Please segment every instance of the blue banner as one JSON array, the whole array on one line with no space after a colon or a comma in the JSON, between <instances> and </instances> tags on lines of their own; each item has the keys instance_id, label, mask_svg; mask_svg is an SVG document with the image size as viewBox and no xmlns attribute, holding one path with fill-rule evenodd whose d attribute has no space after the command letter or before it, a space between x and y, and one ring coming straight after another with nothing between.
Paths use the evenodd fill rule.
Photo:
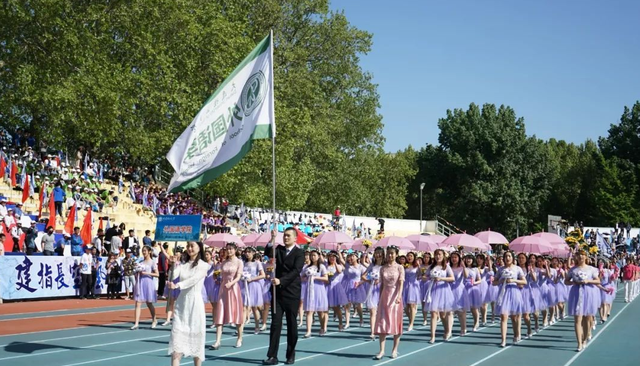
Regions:
<instances>
[{"instance_id":1,"label":"blue banner","mask_svg":"<svg viewBox=\"0 0 640 366\"><path fill-rule=\"evenodd\" d=\"M157 217L157 223L155 233L155 241L199 241L201 227L202 217L201 215L161 215Z\"/></svg>"}]
</instances>

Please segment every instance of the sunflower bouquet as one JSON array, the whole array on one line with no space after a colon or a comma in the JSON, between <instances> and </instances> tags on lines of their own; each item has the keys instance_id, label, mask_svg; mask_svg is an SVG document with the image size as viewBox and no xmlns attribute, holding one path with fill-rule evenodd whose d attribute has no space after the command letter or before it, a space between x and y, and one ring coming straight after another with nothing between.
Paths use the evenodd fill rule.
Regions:
<instances>
[{"instance_id":1,"label":"sunflower bouquet","mask_svg":"<svg viewBox=\"0 0 640 366\"><path fill-rule=\"evenodd\" d=\"M372 242L370 240L366 239L362 241L363 246L368 249L372 246Z\"/></svg>"}]
</instances>

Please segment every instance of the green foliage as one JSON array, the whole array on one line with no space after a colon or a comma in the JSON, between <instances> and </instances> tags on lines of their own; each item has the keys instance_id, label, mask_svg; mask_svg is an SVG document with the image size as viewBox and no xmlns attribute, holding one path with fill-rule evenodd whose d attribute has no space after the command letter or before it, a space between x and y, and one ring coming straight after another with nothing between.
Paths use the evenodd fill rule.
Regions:
<instances>
[{"instance_id":1,"label":"green foliage","mask_svg":"<svg viewBox=\"0 0 640 366\"><path fill-rule=\"evenodd\" d=\"M424 218L432 218L439 214L463 229L473 232L490 228L514 236L517 223L521 233L536 231L545 226L548 214L559 215L571 221L584 221L586 225L609 226L620 221L640 224L640 196L638 168L640 160L638 133L640 129L640 102L631 109L626 108L619 125L612 125L608 137L599 139L600 148L590 139L580 146L553 139L546 142L526 136L523 118L516 118L514 110L503 106L497 109L494 105L486 105L481 109L473 103L467 111L459 110L447 111L447 117L440 120L440 146L428 145L416 153L417 174L409 186L407 217L419 217L419 185L424 181L423 202Z\"/></svg>"},{"instance_id":2,"label":"green foliage","mask_svg":"<svg viewBox=\"0 0 640 366\"><path fill-rule=\"evenodd\" d=\"M0 9L0 122L9 127L28 127L51 145L72 148L82 144L99 153L124 153L140 163L154 163L160 161L215 88L270 30L274 30L275 60L277 201L279 209L307 209L327 212L341 204L347 213L401 217L404 213L406 182L414 173L409 151L391 155L384 152L381 117L377 112L379 97L370 75L359 67L359 56L370 51L372 35L350 25L344 14L329 11L328 0L212 0L62 1L48 2L7 0ZM205 188L211 192L225 194L233 201L258 206L271 206L271 146L269 141L259 141L249 155L235 168Z\"/></svg>"}]
</instances>

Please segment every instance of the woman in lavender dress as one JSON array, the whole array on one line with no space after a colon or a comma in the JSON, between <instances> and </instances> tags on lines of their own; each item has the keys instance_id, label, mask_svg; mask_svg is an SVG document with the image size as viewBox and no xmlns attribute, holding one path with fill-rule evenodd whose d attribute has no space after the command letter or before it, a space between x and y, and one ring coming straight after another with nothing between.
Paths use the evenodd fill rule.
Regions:
<instances>
[{"instance_id":1,"label":"woman in lavender dress","mask_svg":"<svg viewBox=\"0 0 640 366\"><path fill-rule=\"evenodd\" d=\"M599 276L601 280L601 301L600 312L601 324L605 323L607 319L610 312L612 303L613 303L615 290L612 284L614 276L614 271L610 269L609 262L602 260L598 260L598 266Z\"/></svg>"},{"instance_id":2,"label":"woman in lavender dress","mask_svg":"<svg viewBox=\"0 0 640 366\"><path fill-rule=\"evenodd\" d=\"M501 347L506 347L507 325L510 316L514 334L514 343L520 342L521 319L523 303L521 290L517 287L527 285L527 281L524 273L521 268L514 263L514 256L512 252L507 251L503 254L504 266L499 271L492 284L499 287L498 297L496 301L496 312L501 316Z\"/></svg>"},{"instance_id":3,"label":"woman in lavender dress","mask_svg":"<svg viewBox=\"0 0 640 366\"><path fill-rule=\"evenodd\" d=\"M456 280L450 284L454 299L454 311L456 314L460 324L461 336L466 335L466 312L470 310L469 301L467 295L464 290L465 286L464 284L466 268L458 252L452 252L449 259L455 279Z\"/></svg>"},{"instance_id":4,"label":"woman in lavender dress","mask_svg":"<svg viewBox=\"0 0 640 366\"><path fill-rule=\"evenodd\" d=\"M568 296L567 307L568 315L574 316L574 325L576 337L578 345L577 350L582 351L584 344L590 340L593 323L599 307L601 297L599 289L595 286L600 285L600 279L596 268L586 265L587 253L583 250L579 250L575 255L575 267L570 269L565 280L565 284L572 286Z\"/></svg>"},{"instance_id":5,"label":"woman in lavender dress","mask_svg":"<svg viewBox=\"0 0 640 366\"><path fill-rule=\"evenodd\" d=\"M483 282L479 271L476 267L475 258L471 253L465 256L464 262L465 266L464 270L465 270L464 290L466 298L468 301L468 306L471 312L473 319L473 332L477 331L479 327L479 311L482 306L483 302L482 292L480 287Z\"/></svg>"},{"instance_id":6,"label":"woman in lavender dress","mask_svg":"<svg viewBox=\"0 0 640 366\"><path fill-rule=\"evenodd\" d=\"M313 250L310 254L310 264L303 267L302 274L302 282L307 284L303 295L304 308L306 311L307 333L303 337L307 338L311 337L311 328L313 321L313 313L317 312L320 322L320 336L325 336L327 325L327 321L328 303L326 285L328 282L327 270L324 264L320 263L320 256L318 250Z\"/></svg>"},{"instance_id":7,"label":"woman in lavender dress","mask_svg":"<svg viewBox=\"0 0 640 366\"><path fill-rule=\"evenodd\" d=\"M405 275L403 294L403 302L405 306L405 314L408 318L408 332L412 331L417 311L417 306L420 302L420 284L419 279L420 267L418 262L417 262L415 253L411 252L406 254Z\"/></svg>"},{"instance_id":8,"label":"woman in lavender dress","mask_svg":"<svg viewBox=\"0 0 640 366\"><path fill-rule=\"evenodd\" d=\"M255 248L249 247L244 250L245 262L241 282L242 284L241 289L243 292L245 323L249 321L250 315L253 314L255 323L254 334L260 333L260 309L263 305L264 295L264 286L262 281L265 277L264 269L261 262L257 260Z\"/></svg>"},{"instance_id":9,"label":"woman in lavender dress","mask_svg":"<svg viewBox=\"0 0 640 366\"><path fill-rule=\"evenodd\" d=\"M302 327L303 326L303 322L305 318L305 314L304 312L305 310L303 306L303 294L305 293L307 284L306 282L302 281L301 284L301 297L299 307L299 320L298 327ZM304 256L304 265L306 266L310 264L310 253L309 251L305 251ZM302 276L303 272L299 275Z\"/></svg>"},{"instance_id":10,"label":"woman in lavender dress","mask_svg":"<svg viewBox=\"0 0 640 366\"><path fill-rule=\"evenodd\" d=\"M219 278L220 271L219 270L219 266L216 262L213 254L209 249L205 253L205 259L207 263L210 267L207 273L207 277L205 279L203 288L204 290L204 296L203 298L205 302L209 302L212 306L212 323L209 328L215 328L215 324L213 323L213 319L215 319L215 313L216 303L218 302L220 285Z\"/></svg>"},{"instance_id":11,"label":"woman in lavender dress","mask_svg":"<svg viewBox=\"0 0 640 366\"><path fill-rule=\"evenodd\" d=\"M339 323L338 330L343 332L343 321L342 306L346 305L348 302L344 288L342 285L344 266L338 263L337 259L338 255L337 251L332 251L328 254L327 261L327 273L329 282L328 283L327 290L328 306L333 310L335 315L338 319Z\"/></svg>"},{"instance_id":12,"label":"woman in lavender dress","mask_svg":"<svg viewBox=\"0 0 640 366\"><path fill-rule=\"evenodd\" d=\"M452 318L451 314L454 306L454 299L450 284L456 279L451 268L447 263L445 252L441 249L434 250L434 259L428 271L428 275L430 280L425 295L425 305L427 309L431 314L431 338L429 343L433 344L435 340L436 327L438 322L438 317L441 319L444 327L444 340L447 341L451 336Z\"/></svg>"},{"instance_id":13,"label":"woman in lavender dress","mask_svg":"<svg viewBox=\"0 0 640 366\"><path fill-rule=\"evenodd\" d=\"M269 318L270 307L272 299L271 294L271 279L274 275L274 271L275 267L273 263L273 259L266 257L265 256L263 264L263 268L265 269L265 277L262 282L263 288L263 301L262 314L261 318L262 324L260 331L265 331L267 328L267 322Z\"/></svg>"},{"instance_id":14,"label":"woman in lavender dress","mask_svg":"<svg viewBox=\"0 0 640 366\"><path fill-rule=\"evenodd\" d=\"M152 329L156 327L157 321L154 304L157 300L157 292L154 284L153 277L158 277L159 274L157 265L151 256L152 249L146 246L142 248L143 261L136 266L136 283L134 287L135 315L135 322L131 329L133 330L138 329L142 303L146 303L152 317Z\"/></svg>"},{"instance_id":15,"label":"woman in lavender dress","mask_svg":"<svg viewBox=\"0 0 640 366\"><path fill-rule=\"evenodd\" d=\"M360 320L360 326L363 327L363 321L362 304L365 302L367 293L364 286L361 286L363 282L361 279L362 275L367 269L358 263L356 255L353 252L347 255L347 263L345 267L343 280L342 283L345 289L349 303L350 304L345 305L346 319L346 324L345 329L348 329L350 325L350 314L351 305L353 305L359 316Z\"/></svg>"},{"instance_id":16,"label":"woman in lavender dress","mask_svg":"<svg viewBox=\"0 0 640 366\"><path fill-rule=\"evenodd\" d=\"M422 304L423 326L427 326L428 323L429 313L425 306L424 300L425 298L425 293L428 286L429 278L428 273L428 269L432 262L432 258L431 253L427 252L423 254L422 262L420 268L420 272L419 276L420 280L420 297Z\"/></svg>"},{"instance_id":17,"label":"woman in lavender dress","mask_svg":"<svg viewBox=\"0 0 640 366\"><path fill-rule=\"evenodd\" d=\"M366 282L367 296L365 302L370 315L370 330L371 328L370 340L375 340L374 328L380 294L380 270L385 263L384 259L385 257L384 248L380 247L376 247L373 254L373 261L362 276L362 280Z\"/></svg>"},{"instance_id":18,"label":"woman in lavender dress","mask_svg":"<svg viewBox=\"0 0 640 366\"><path fill-rule=\"evenodd\" d=\"M479 285L480 293L482 304L480 308L480 315L481 321L483 326L486 325L487 319L487 305L492 302L488 298L489 287L494 287L490 285L490 279L487 274L490 270L490 268L487 264L487 257L483 254L476 255L477 269L479 274L481 278L481 282Z\"/></svg>"},{"instance_id":19,"label":"woman in lavender dress","mask_svg":"<svg viewBox=\"0 0 640 366\"><path fill-rule=\"evenodd\" d=\"M537 283L537 278L535 269L532 264L531 265L525 253L519 253L517 257L518 266L520 267L525 274L527 285L522 286L521 290L523 302L522 311L523 320L527 328L527 339L533 335L532 326L530 315L533 314L536 319L536 326L537 324L537 313L542 307L541 295Z\"/></svg>"},{"instance_id":20,"label":"woman in lavender dress","mask_svg":"<svg viewBox=\"0 0 640 366\"><path fill-rule=\"evenodd\" d=\"M552 265L557 271L556 283L557 299L558 302L557 307L557 317L560 319L564 319L565 315L565 305L568 295L568 289L565 283L567 272L564 267L564 264L562 260L558 258L552 258Z\"/></svg>"}]
</instances>

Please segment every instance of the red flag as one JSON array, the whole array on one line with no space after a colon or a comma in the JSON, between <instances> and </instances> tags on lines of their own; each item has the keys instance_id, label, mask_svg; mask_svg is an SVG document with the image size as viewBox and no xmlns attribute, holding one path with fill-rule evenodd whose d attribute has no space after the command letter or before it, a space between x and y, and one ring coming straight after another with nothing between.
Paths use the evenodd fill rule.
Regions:
<instances>
[{"instance_id":1,"label":"red flag","mask_svg":"<svg viewBox=\"0 0 640 366\"><path fill-rule=\"evenodd\" d=\"M103 228L103 219L101 216L99 219L99 230L102 230Z\"/></svg>"},{"instance_id":2,"label":"red flag","mask_svg":"<svg viewBox=\"0 0 640 366\"><path fill-rule=\"evenodd\" d=\"M24 204L28 198L29 196L30 189L29 184L29 175L25 174L25 180L23 186L22 203Z\"/></svg>"},{"instance_id":3,"label":"red flag","mask_svg":"<svg viewBox=\"0 0 640 366\"><path fill-rule=\"evenodd\" d=\"M11 182L11 186L14 187L16 186L16 181L17 167L15 163L13 162L12 161L10 175Z\"/></svg>"},{"instance_id":4,"label":"red flag","mask_svg":"<svg viewBox=\"0 0 640 366\"><path fill-rule=\"evenodd\" d=\"M58 156L57 155L55 159L57 164L57 165L55 166L60 167L60 157Z\"/></svg>"},{"instance_id":5,"label":"red flag","mask_svg":"<svg viewBox=\"0 0 640 366\"><path fill-rule=\"evenodd\" d=\"M50 195L49 202L49 220L47 226L48 227L50 226L54 228L55 231L56 227L56 214L54 196L54 192L52 191Z\"/></svg>"},{"instance_id":6,"label":"red flag","mask_svg":"<svg viewBox=\"0 0 640 366\"><path fill-rule=\"evenodd\" d=\"M39 196L39 213L38 218L41 218L44 199L44 193L46 190L46 186L47 185L43 184L40 189Z\"/></svg>"},{"instance_id":7,"label":"red flag","mask_svg":"<svg viewBox=\"0 0 640 366\"><path fill-rule=\"evenodd\" d=\"M88 210L86 216L85 216L82 228L80 232L80 235L83 241L84 245L90 244L92 239L92 210Z\"/></svg>"},{"instance_id":8,"label":"red flag","mask_svg":"<svg viewBox=\"0 0 640 366\"><path fill-rule=\"evenodd\" d=\"M313 239L312 239L305 234L300 231L300 230L296 228L297 234L296 244L307 244L313 241Z\"/></svg>"},{"instance_id":9,"label":"red flag","mask_svg":"<svg viewBox=\"0 0 640 366\"><path fill-rule=\"evenodd\" d=\"M5 235L5 240L3 244L4 246L4 251L7 252L12 252L13 248L13 240L9 230L4 222L2 222L2 228L3 232Z\"/></svg>"},{"instance_id":10,"label":"red flag","mask_svg":"<svg viewBox=\"0 0 640 366\"><path fill-rule=\"evenodd\" d=\"M26 235L25 233L22 233L19 238L19 250L22 251L23 251L24 243L25 243Z\"/></svg>"},{"instance_id":11,"label":"red flag","mask_svg":"<svg viewBox=\"0 0 640 366\"><path fill-rule=\"evenodd\" d=\"M77 209L76 204L75 202L74 205L71 207L69 215L65 224L64 232L69 234L70 236L73 232L75 218Z\"/></svg>"},{"instance_id":12,"label":"red flag","mask_svg":"<svg viewBox=\"0 0 640 366\"><path fill-rule=\"evenodd\" d=\"M5 157L0 156L0 178L3 178L5 174L6 166L6 162L4 158Z\"/></svg>"}]
</instances>

